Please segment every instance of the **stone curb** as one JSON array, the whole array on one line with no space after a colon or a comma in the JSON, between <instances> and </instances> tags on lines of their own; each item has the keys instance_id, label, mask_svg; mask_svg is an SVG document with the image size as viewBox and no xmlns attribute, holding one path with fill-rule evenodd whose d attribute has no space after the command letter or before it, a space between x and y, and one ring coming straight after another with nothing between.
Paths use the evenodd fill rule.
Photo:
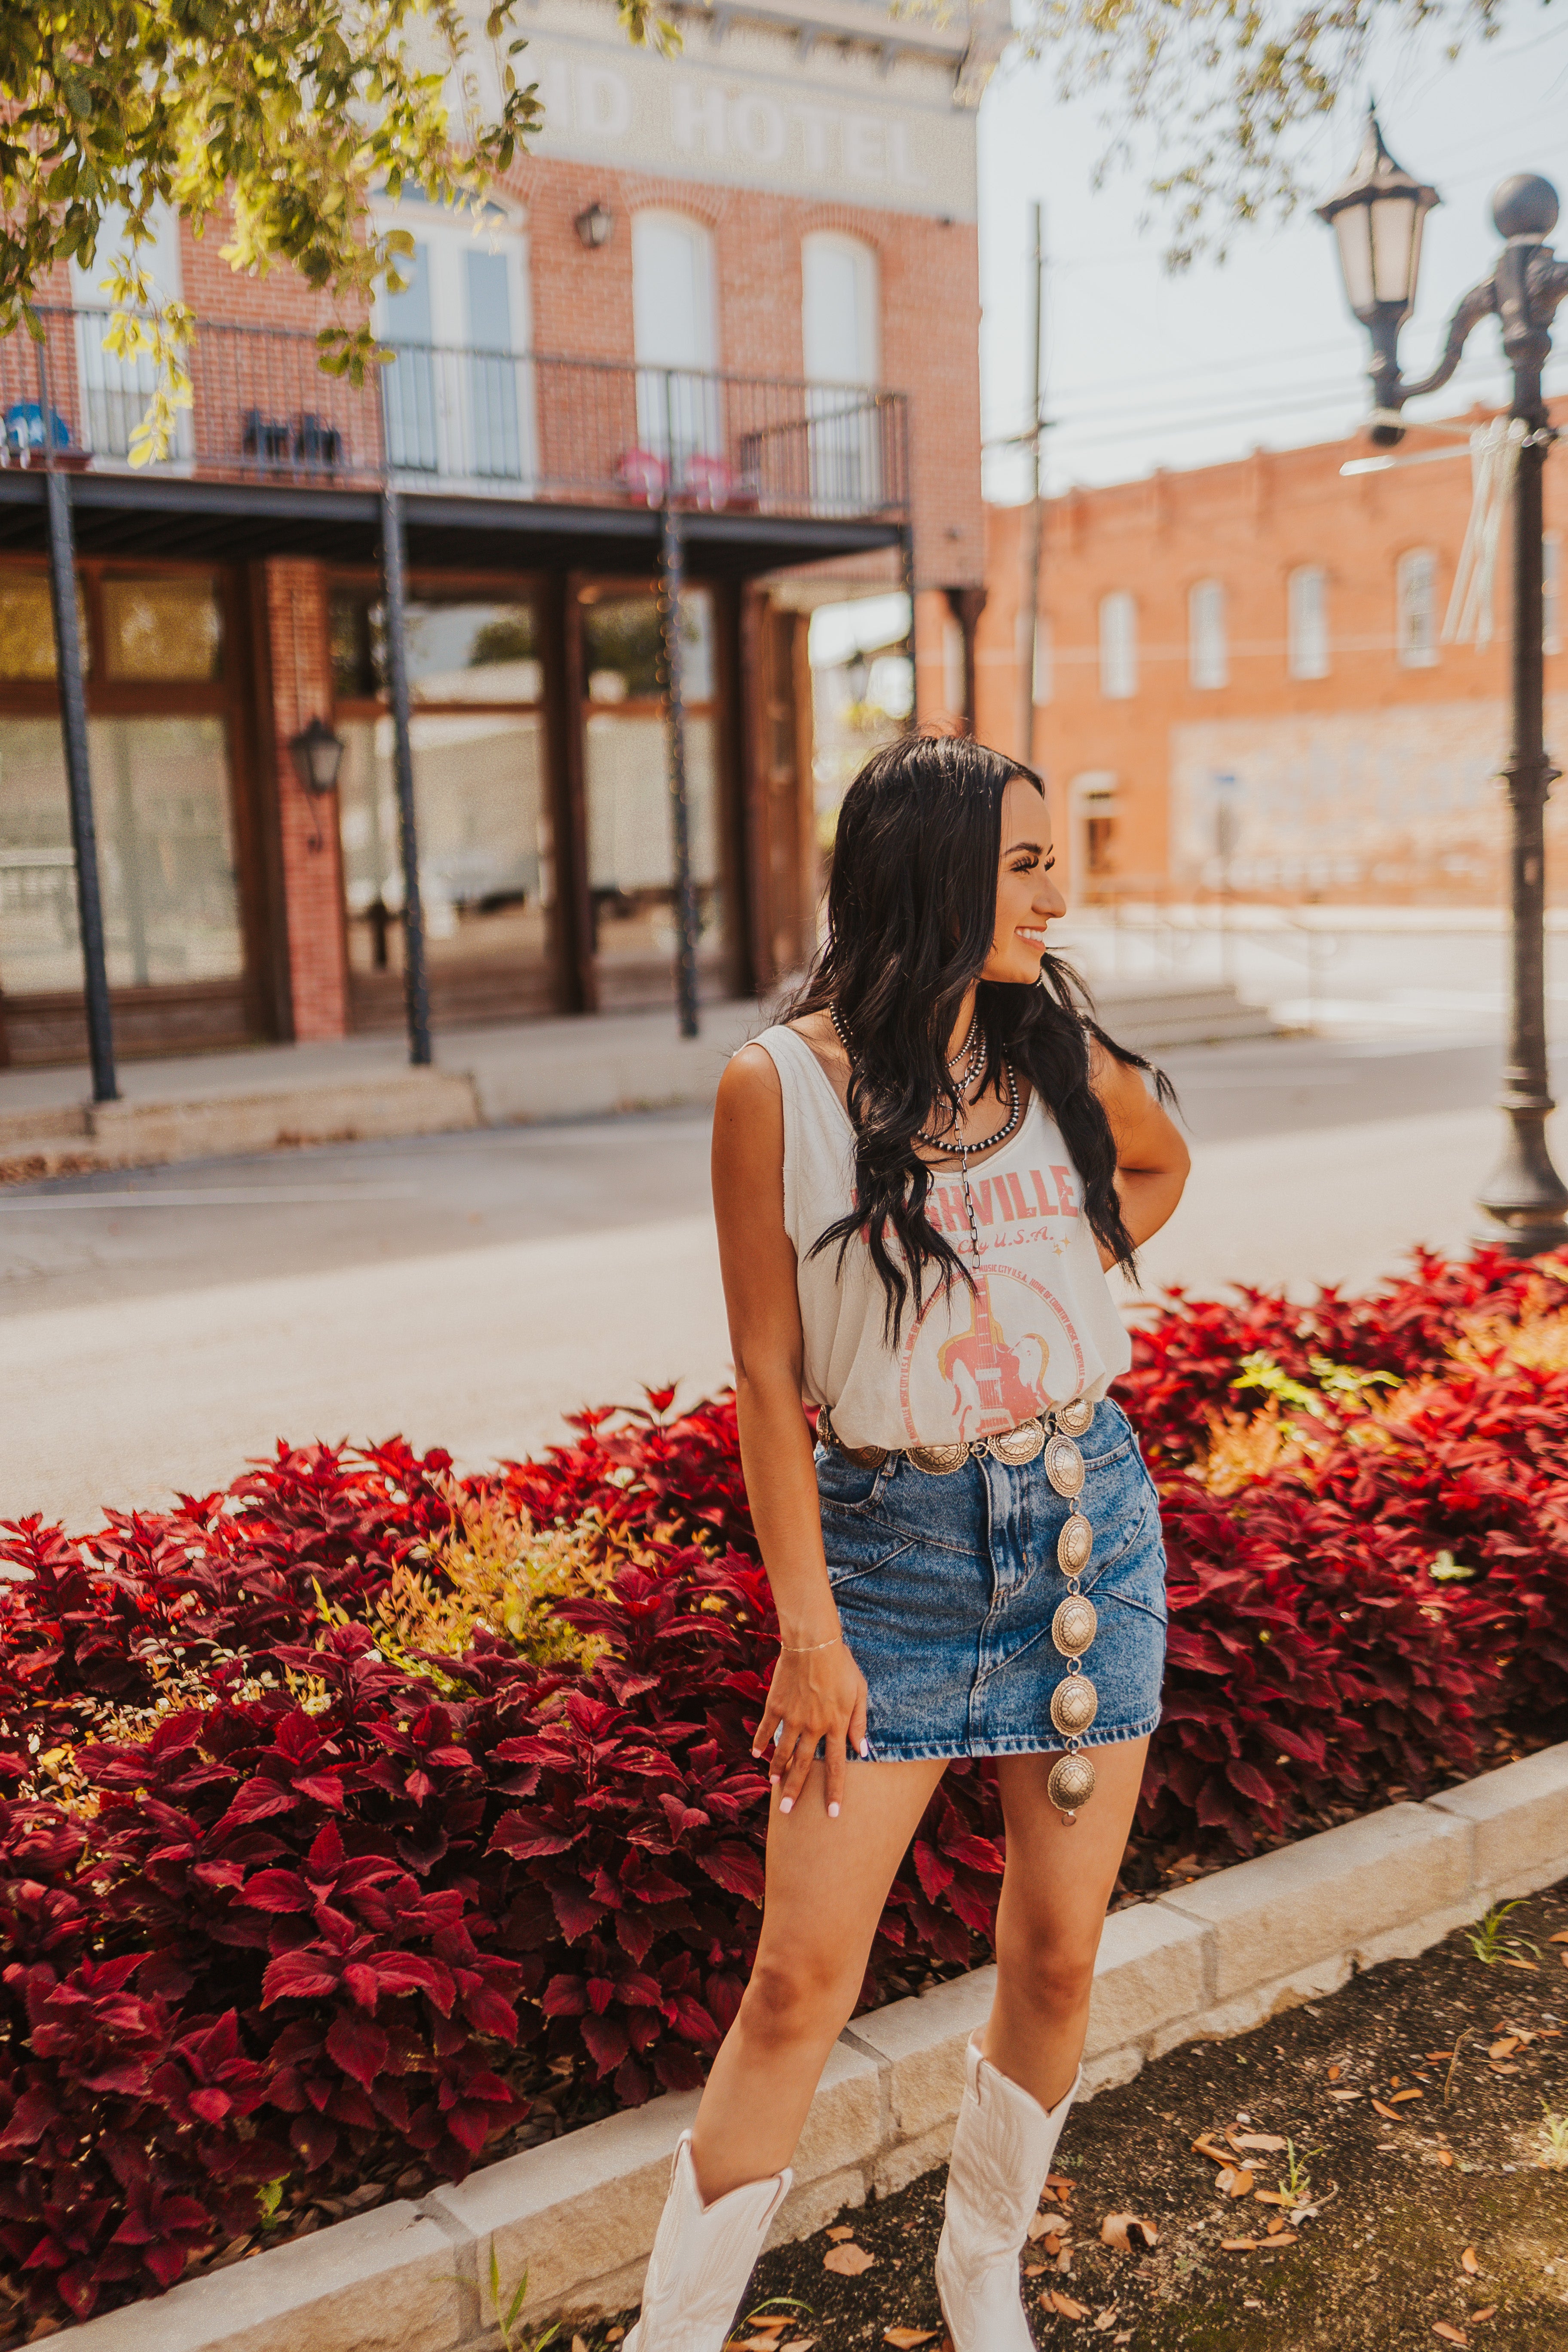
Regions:
<instances>
[{"instance_id":1,"label":"stone curb","mask_svg":"<svg viewBox=\"0 0 1568 2352\"><path fill-rule=\"evenodd\" d=\"M73 2334L84 2352L488 2352L500 2342L487 2285L492 2246L508 2296L526 2267L525 2319L594 2318L635 2303L665 2191L671 2153L696 2112L697 2094L663 2097L484 2168L415 2204L398 2201L94 2321ZM1421 1804L1402 1803L1227 1869L1109 1918L1098 1958L1085 2058L1085 2096L1131 2078L1145 2061L1190 2040L1243 2032L1280 2011L1334 1990L1357 1969L1420 1952L1499 1899L1531 1893L1568 1874L1568 1743L1489 1773ZM809 2236L837 2211L892 2192L947 2158L962 2084L965 2042L989 2010L994 1972L989 1967L856 2020L830 2056L795 2158L795 2185L775 2223L772 2243Z\"/></svg>"}]
</instances>

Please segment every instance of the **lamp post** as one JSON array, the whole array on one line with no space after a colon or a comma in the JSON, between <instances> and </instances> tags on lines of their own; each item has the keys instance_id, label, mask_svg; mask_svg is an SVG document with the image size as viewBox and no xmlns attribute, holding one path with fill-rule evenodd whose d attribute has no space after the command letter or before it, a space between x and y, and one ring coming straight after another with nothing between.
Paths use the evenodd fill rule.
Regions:
<instances>
[{"instance_id":1,"label":"lamp post","mask_svg":"<svg viewBox=\"0 0 1568 2352\"><path fill-rule=\"evenodd\" d=\"M1542 391L1554 312L1568 295L1568 269L1545 241L1558 221L1558 195L1549 181L1533 173L1514 174L1494 191L1491 217L1505 243L1490 274L1463 296L1450 320L1442 357L1431 374L1409 383L1401 376L1397 354L1398 331L1414 309L1425 215L1440 199L1394 163L1370 110L1365 142L1351 179L1317 210L1335 229L1347 298L1372 339L1373 439L1386 446L1403 438L1405 404L1448 383L1472 331L1487 316L1497 316L1514 384L1510 415L1525 425L1514 481L1510 746L1502 774L1510 805L1510 1041L1500 1106L1510 1126L1500 1160L1477 1202L1490 1222L1486 1236L1515 1256L1529 1257L1568 1244L1568 1191L1552 1161L1543 1130L1551 1109L1544 1007L1544 804L1557 771L1547 757L1544 736L1542 474L1548 449L1555 439Z\"/></svg>"}]
</instances>

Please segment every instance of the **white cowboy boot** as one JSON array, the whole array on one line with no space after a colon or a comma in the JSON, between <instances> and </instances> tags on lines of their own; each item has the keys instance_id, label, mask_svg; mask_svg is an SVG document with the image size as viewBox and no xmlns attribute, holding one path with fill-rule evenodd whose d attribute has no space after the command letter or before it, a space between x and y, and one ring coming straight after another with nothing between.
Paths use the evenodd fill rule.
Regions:
<instances>
[{"instance_id":1,"label":"white cowboy boot","mask_svg":"<svg viewBox=\"0 0 1568 2352\"><path fill-rule=\"evenodd\" d=\"M940 2302L955 2352L1033 2352L1034 2339L1021 2300L1018 2258L1063 2126L1081 2081L1081 2071L1058 2105L1049 2111L984 2060L973 2039L967 2050L965 2086L952 2153L942 2229L934 2265Z\"/></svg>"},{"instance_id":2,"label":"white cowboy boot","mask_svg":"<svg viewBox=\"0 0 1568 2352\"><path fill-rule=\"evenodd\" d=\"M623 2352L721 2352L773 2217L794 2180L792 2170L741 2186L704 2208L693 2168L689 2131L681 2137L673 2162L670 2187L656 2236L644 2287L639 2318L626 2338Z\"/></svg>"}]
</instances>

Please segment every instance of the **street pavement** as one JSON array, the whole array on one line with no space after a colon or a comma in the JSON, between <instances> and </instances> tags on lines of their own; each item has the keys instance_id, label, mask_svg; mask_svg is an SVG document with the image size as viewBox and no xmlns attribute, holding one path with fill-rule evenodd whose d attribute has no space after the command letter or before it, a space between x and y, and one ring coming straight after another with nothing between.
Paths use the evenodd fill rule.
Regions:
<instances>
[{"instance_id":1,"label":"street pavement","mask_svg":"<svg viewBox=\"0 0 1568 2352\"><path fill-rule=\"evenodd\" d=\"M671 1112L215 1161L0 1189L0 1517L37 1511L86 1529L105 1504L123 1509L220 1486L279 1439L407 1437L421 1446L444 1444L468 1467L524 1454L563 1433L563 1414L582 1403L635 1400L640 1385L679 1379L687 1401L724 1381L730 1364L707 1192L707 1114ZM1202 1292L1232 1281L1363 1285L1393 1269L1415 1243L1462 1250L1477 1222L1470 1203L1499 1148L1497 1045L1462 1032L1353 1039L1288 1038L1167 1055L1194 1143L1194 1176L1178 1218L1144 1252L1144 1290L1177 1282Z\"/></svg>"}]
</instances>

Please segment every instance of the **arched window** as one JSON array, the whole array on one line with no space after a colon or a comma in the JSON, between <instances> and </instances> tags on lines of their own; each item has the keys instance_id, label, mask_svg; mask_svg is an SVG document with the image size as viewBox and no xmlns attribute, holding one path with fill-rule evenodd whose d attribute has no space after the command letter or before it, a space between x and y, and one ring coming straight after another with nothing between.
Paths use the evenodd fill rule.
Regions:
<instances>
[{"instance_id":1,"label":"arched window","mask_svg":"<svg viewBox=\"0 0 1568 2352\"><path fill-rule=\"evenodd\" d=\"M634 334L638 373L638 430L643 449L681 482L695 456L710 466L724 450L719 388L711 380L719 354L712 237L704 225L681 214L650 209L637 212L632 222Z\"/></svg>"},{"instance_id":2,"label":"arched window","mask_svg":"<svg viewBox=\"0 0 1568 2352\"><path fill-rule=\"evenodd\" d=\"M839 233L809 234L803 241L803 352L805 379L814 383L873 388L880 376L880 331L879 275L876 255L863 241Z\"/></svg>"},{"instance_id":3,"label":"arched window","mask_svg":"<svg viewBox=\"0 0 1568 2352\"><path fill-rule=\"evenodd\" d=\"M1225 583L1215 578L1195 582L1189 590L1189 681L1195 689L1215 691L1228 685L1228 650Z\"/></svg>"},{"instance_id":4,"label":"arched window","mask_svg":"<svg viewBox=\"0 0 1568 2352\"><path fill-rule=\"evenodd\" d=\"M1401 555L1397 569L1396 608L1396 652L1400 666L1414 667L1434 667L1438 661L1436 600L1436 558L1430 549L1412 549Z\"/></svg>"},{"instance_id":5,"label":"arched window","mask_svg":"<svg viewBox=\"0 0 1568 2352\"><path fill-rule=\"evenodd\" d=\"M1129 592L1114 592L1102 598L1099 606L1100 691L1105 698L1130 698L1136 695L1138 685L1137 613L1135 597Z\"/></svg>"},{"instance_id":6,"label":"arched window","mask_svg":"<svg viewBox=\"0 0 1568 2352\"><path fill-rule=\"evenodd\" d=\"M875 254L860 240L834 232L807 235L802 245L802 340L806 381L822 389L808 395L810 477L814 509L819 512L862 513L880 502L883 415L873 398L855 399L857 390L870 395L881 376L879 272Z\"/></svg>"},{"instance_id":7,"label":"arched window","mask_svg":"<svg viewBox=\"0 0 1568 2352\"><path fill-rule=\"evenodd\" d=\"M1320 679L1330 675L1330 655L1326 573L1322 566L1310 565L1294 568L1288 579L1288 665L1290 677L1304 680Z\"/></svg>"},{"instance_id":8,"label":"arched window","mask_svg":"<svg viewBox=\"0 0 1568 2352\"><path fill-rule=\"evenodd\" d=\"M376 304L376 331L397 354L383 377L389 457L399 470L518 483L534 474L528 242L525 230L493 204L477 226L469 212L407 198L376 217L379 228L395 226L412 235L413 253L398 260L401 290L383 293Z\"/></svg>"}]
</instances>

